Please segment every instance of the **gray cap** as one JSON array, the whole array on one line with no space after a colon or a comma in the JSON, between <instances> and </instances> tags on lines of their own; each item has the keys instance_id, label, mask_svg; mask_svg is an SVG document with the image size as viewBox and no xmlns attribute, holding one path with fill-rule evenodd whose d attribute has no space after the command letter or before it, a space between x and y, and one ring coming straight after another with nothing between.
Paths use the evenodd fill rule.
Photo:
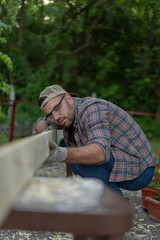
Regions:
<instances>
[{"instance_id":1,"label":"gray cap","mask_svg":"<svg viewBox=\"0 0 160 240\"><path fill-rule=\"evenodd\" d=\"M43 102L42 102L40 106L41 110L42 110L45 105L46 105L49 100L53 98L62 94L68 93L60 86L58 85L52 85L47 87L40 93L39 98L39 99L43 97L46 97ZM75 94L71 93L71 96L77 96L77 94Z\"/></svg>"}]
</instances>

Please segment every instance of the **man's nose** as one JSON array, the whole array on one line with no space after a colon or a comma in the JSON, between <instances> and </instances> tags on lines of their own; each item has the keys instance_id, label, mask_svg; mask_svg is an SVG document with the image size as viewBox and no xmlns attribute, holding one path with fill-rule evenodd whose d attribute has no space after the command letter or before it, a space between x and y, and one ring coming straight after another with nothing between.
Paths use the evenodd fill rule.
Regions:
<instances>
[{"instance_id":1,"label":"man's nose","mask_svg":"<svg viewBox=\"0 0 160 240\"><path fill-rule=\"evenodd\" d=\"M60 115L57 111L55 114L55 111L53 115L52 113L52 115L55 120L59 120L60 119Z\"/></svg>"}]
</instances>

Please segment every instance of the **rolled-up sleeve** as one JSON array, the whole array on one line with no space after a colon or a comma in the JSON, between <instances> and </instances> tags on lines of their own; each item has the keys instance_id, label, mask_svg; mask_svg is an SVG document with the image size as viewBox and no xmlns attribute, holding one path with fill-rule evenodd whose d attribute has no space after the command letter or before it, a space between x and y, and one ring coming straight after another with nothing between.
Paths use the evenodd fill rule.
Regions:
<instances>
[{"instance_id":1,"label":"rolled-up sleeve","mask_svg":"<svg viewBox=\"0 0 160 240\"><path fill-rule=\"evenodd\" d=\"M83 126L87 135L88 140L87 144L89 144L94 143L99 145L102 149L104 153L104 157L106 161L108 161L110 156L111 149L110 144L111 146L111 142L110 125L109 116L108 116L110 113L106 111L106 107L102 105L100 109L98 102L93 104L88 106L83 113L81 120L82 120L84 126Z\"/></svg>"}]
</instances>

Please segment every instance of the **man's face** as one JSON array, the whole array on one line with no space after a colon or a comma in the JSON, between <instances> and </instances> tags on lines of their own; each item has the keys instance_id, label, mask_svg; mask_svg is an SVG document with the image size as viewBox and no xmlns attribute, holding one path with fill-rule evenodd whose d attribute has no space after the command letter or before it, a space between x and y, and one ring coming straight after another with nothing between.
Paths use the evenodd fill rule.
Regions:
<instances>
[{"instance_id":1,"label":"man's face","mask_svg":"<svg viewBox=\"0 0 160 240\"><path fill-rule=\"evenodd\" d=\"M74 102L71 96L67 93L64 95L66 96L62 95L58 96L49 100L47 104L44 106L43 110L46 115L48 120L55 123L61 128L69 128L73 123L75 119L75 109Z\"/></svg>"}]
</instances>

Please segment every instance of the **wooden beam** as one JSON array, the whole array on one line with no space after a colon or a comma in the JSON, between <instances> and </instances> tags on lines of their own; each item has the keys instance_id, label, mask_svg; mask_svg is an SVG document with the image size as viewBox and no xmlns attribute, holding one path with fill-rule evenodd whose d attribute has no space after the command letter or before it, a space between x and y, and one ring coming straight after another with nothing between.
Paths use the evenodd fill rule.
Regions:
<instances>
[{"instance_id":1,"label":"wooden beam","mask_svg":"<svg viewBox=\"0 0 160 240\"><path fill-rule=\"evenodd\" d=\"M0 146L0 226L11 209L12 205L16 199L18 194L33 175L36 169L39 168L49 155L49 141L55 140L57 139L56 130L45 132L44 133L33 136L28 137L23 139Z\"/></svg>"}]
</instances>

